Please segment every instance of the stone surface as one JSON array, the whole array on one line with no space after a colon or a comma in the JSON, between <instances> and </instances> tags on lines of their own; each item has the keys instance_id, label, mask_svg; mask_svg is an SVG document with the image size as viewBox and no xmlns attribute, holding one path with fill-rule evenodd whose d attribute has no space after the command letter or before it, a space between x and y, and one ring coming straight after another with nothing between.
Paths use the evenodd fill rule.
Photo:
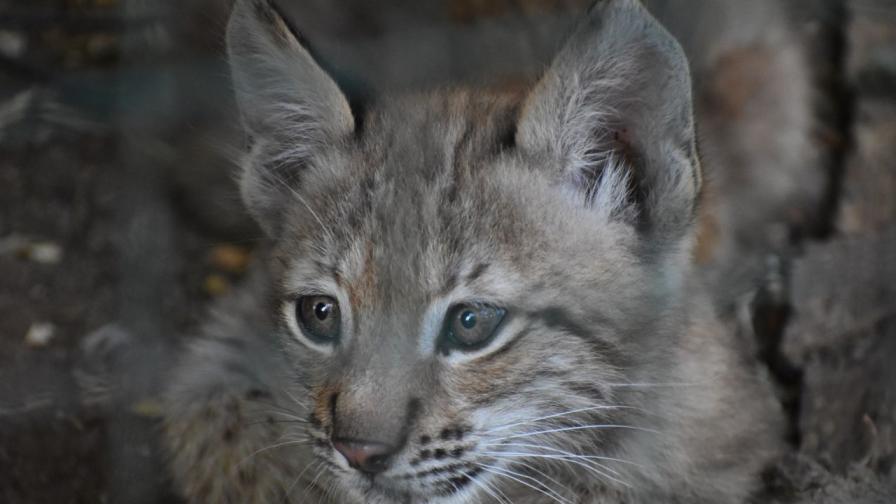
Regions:
<instances>
[{"instance_id":1,"label":"stone surface","mask_svg":"<svg viewBox=\"0 0 896 504\"><path fill-rule=\"evenodd\" d=\"M799 405L794 416L799 437L799 455L786 457L767 474L768 493L759 503L840 503L879 504L896 502L896 332L896 92L896 3L868 0L846 0L844 34L845 66L842 78L851 103L847 114L850 142L838 183L832 235L808 244L802 254L792 260L789 281L790 315L779 351L783 359L801 372Z\"/></svg>"},{"instance_id":2,"label":"stone surface","mask_svg":"<svg viewBox=\"0 0 896 504\"><path fill-rule=\"evenodd\" d=\"M846 475L833 475L829 470L810 458L803 456L795 455L786 457L769 470L765 475L768 491L753 498L753 504L891 504L896 501L896 480L892 476L886 479L879 478L875 471L861 465L852 466Z\"/></svg>"},{"instance_id":3,"label":"stone surface","mask_svg":"<svg viewBox=\"0 0 896 504\"><path fill-rule=\"evenodd\" d=\"M850 54L848 62L848 77L863 94L880 94L891 95L896 85L896 20L896 3L891 1L859 0L849 0L848 5L850 21L847 32Z\"/></svg>"},{"instance_id":4,"label":"stone surface","mask_svg":"<svg viewBox=\"0 0 896 504\"><path fill-rule=\"evenodd\" d=\"M856 105L853 134L853 152L849 155L844 173L839 212L837 219L836 228L843 233L852 234L874 231L896 221L896 126L896 99L866 98L860 96Z\"/></svg>"},{"instance_id":5,"label":"stone surface","mask_svg":"<svg viewBox=\"0 0 896 504\"><path fill-rule=\"evenodd\" d=\"M872 329L855 334L852 341L810 352L805 363L803 378L803 393L799 421L802 440L801 451L837 471L843 472L853 464L866 460L873 468L883 470L890 467L896 454L896 368L893 357L896 353L896 317L885 320Z\"/></svg>"},{"instance_id":6,"label":"stone surface","mask_svg":"<svg viewBox=\"0 0 896 504\"><path fill-rule=\"evenodd\" d=\"M877 233L837 238L827 242L810 244L804 256L794 261L791 272L790 291L792 318L786 329L782 351L793 362L802 364L811 353L845 344L857 333L871 330L884 318L896 315L896 226L891 226Z\"/></svg>"}]
</instances>

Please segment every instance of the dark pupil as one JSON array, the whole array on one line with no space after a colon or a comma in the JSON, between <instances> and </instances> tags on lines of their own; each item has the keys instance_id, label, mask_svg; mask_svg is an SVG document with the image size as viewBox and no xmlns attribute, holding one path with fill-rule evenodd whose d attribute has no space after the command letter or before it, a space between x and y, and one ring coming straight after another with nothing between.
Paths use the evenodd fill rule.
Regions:
<instances>
[{"instance_id":1,"label":"dark pupil","mask_svg":"<svg viewBox=\"0 0 896 504\"><path fill-rule=\"evenodd\" d=\"M332 311L332 304L324 302L318 302L314 307L314 312L317 319L321 321L325 321L329 316Z\"/></svg>"},{"instance_id":2,"label":"dark pupil","mask_svg":"<svg viewBox=\"0 0 896 504\"><path fill-rule=\"evenodd\" d=\"M476 315L473 311L467 310L461 313L460 320L462 326L467 329L471 329L475 327L477 320Z\"/></svg>"}]
</instances>

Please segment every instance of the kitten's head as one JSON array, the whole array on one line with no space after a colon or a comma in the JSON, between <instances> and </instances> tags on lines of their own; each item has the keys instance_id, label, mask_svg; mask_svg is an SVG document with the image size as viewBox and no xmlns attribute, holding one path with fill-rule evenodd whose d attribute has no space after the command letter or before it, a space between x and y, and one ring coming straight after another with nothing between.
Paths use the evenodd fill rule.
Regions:
<instances>
[{"instance_id":1,"label":"kitten's head","mask_svg":"<svg viewBox=\"0 0 896 504\"><path fill-rule=\"evenodd\" d=\"M459 91L378 101L361 116L274 9L264 0L237 2L227 36L239 103L253 143L241 180L246 205L276 243L275 266L279 283L281 332L296 379L282 385L307 413L315 458L327 468L336 489L371 500L422 501L465 499L475 492L495 493L501 481L541 487L527 479L550 466L583 473L611 484L621 479L609 460L624 434L619 425L632 425L639 403L625 383L662 378L656 355L669 346L681 319L678 304L687 267L694 208L700 182L694 140L687 64L678 45L635 0L609 0L595 5L538 84L523 97Z\"/></svg>"}]
</instances>

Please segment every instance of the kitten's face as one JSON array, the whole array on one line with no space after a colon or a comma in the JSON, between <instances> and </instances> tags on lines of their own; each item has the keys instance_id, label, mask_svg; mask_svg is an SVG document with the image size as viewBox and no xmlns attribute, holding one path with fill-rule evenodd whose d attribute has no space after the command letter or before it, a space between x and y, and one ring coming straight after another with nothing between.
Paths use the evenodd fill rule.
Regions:
<instances>
[{"instance_id":1,"label":"kitten's face","mask_svg":"<svg viewBox=\"0 0 896 504\"><path fill-rule=\"evenodd\" d=\"M601 447L611 432L586 426L624 422L626 401L612 386L625 381L640 334L655 316L639 313L661 283L650 279L637 257L638 239L633 227L600 216L540 159L530 158L497 141L512 125L514 107L490 98L455 97L413 101L369 117L362 137L319 155L301 176L279 243L283 333L302 389L290 392L309 407L309 434L317 442L314 451L344 489L363 490L367 499L380 495L423 502L481 491L520 472L557 464L614 478L613 473L587 459L563 458L565 451L581 455L609 456ZM377 471L355 470L333 445L340 440L375 442L390 447Z\"/></svg>"},{"instance_id":2,"label":"kitten's face","mask_svg":"<svg viewBox=\"0 0 896 504\"><path fill-rule=\"evenodd\" d=\"M690 82L682 50L635 0L608 0L595 4L542 79L524 99L459 93L384 102L370 114L355 118L344 95L266 0L238 0L227 35L238 102L255 143L240 181L247 207L277 243L275 269L279 283L281 331L296 378L282 388L307 414L315 461L332 480L323 486L365 502L467 501L473 493L501 498L507 482L553 498L547 468L582 481L624 485L626 467L616 465L613 450L631 430L636 399L626 383L662 379L662 353L679 322L676 309L700 180L691 119Z\"/></svg>"}]
</instances>

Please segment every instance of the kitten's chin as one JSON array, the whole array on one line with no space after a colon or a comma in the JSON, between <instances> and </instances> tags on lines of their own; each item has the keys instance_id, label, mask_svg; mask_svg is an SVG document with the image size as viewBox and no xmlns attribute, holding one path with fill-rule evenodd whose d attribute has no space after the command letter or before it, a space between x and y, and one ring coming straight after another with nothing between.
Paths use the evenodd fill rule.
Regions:
<instances>
[{"instance_id":1,"label":"kitten's chin","mask_svg":"<svg viewBox=\"0 0 896 504\"><path fill-rule=\"evenodd\" d=\"M416 494L413 490L397 485L393 481L382 478L370 478L354 473L335 475L336 485L348 498L352 502L362 502L366 504L402 504L422 502L428 502L425 496Z\"/></svg>"},{"instance_id":2,"label":"kitten's chin","mask_svg":"<svg viewBox=\"0 0 896 504\"><path fill-rule=\"evenodd\" d=\"M469 503L476 492L476 485L468 485L442 492L436 492L429 488L415 488L405 482L399 482L386 478L376 478L372 479L359 475L343 476L338 478L338 485L346 495L350 496L352 501L362 502L368 504L452 504Z\"/></svg>"}]
</instances>

